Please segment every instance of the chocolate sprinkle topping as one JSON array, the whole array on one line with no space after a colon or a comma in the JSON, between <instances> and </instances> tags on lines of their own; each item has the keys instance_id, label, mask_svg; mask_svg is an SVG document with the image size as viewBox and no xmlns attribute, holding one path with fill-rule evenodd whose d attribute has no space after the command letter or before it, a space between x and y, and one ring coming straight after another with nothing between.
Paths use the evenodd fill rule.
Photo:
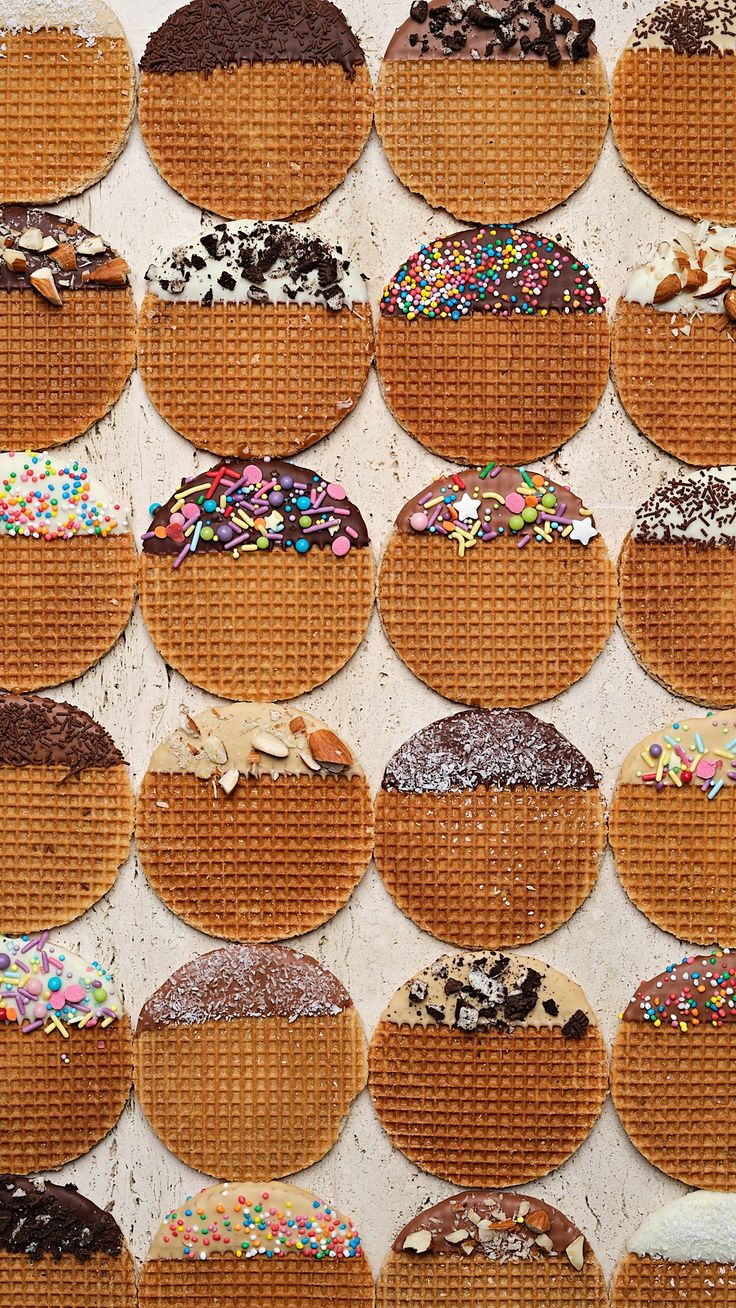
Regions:
<instances>
[{"instance_id":1,"label":"chocolate sprinkle topping","mask_svg":"<svg viewBox=\"0 0 736 1308\"><path fill-rule=\"evenodd\" d=\"M97 1252L118 1257L123 1249L123 1234L111 1214L100 1209L91 1201L78 1193L76 1186L69 1184L64 1186L4 1173L0 1178L0 1248L11 1254L25 1254L33 1261L40 1261L46 1253L57 1259L69 1254L84 1262Z\"/></svg>"},{"instance_id":2,"label":"chocolate sprinkle topping","mask_svg":"<svg viewBox=\"0 0 736 1308\"><path fill-rule=\"evenodd\" d=\"M724 545L733 549L736 545L736 467L724 466L717 468L701 469L674 479L659 487L636 513L632 535L636 541L670 543L687 542L702 548Z\"/></svg>"},{"instance_id":3,"label":"chocolate sprinkle topping","mask_svg":"<svg viewBox=\"0 0 736 1308\"><path fill-rule=\"evenodd\" d=\"M108 768L123 764L125 760L106 731L84 711L65 702L58 702L32 694L22 695L0 695L0 766L63 766L71 776L88 768Z\"/></svg>"},{"instance_id":4,"label":"chocolate sprinkle topping","mask_svg":"<svg viewBox=\"0 0 736 1308\"><path fill-rule=\"evenodd\" d=\"M648 37L657 36L664 46L671 49L677 54L692 55L705 54L718 55L723 53L723 37L731 38L731 44L736 36L736 5L733 0L673 0L659 6L639 21L635 29L631 44L634 49L641 45L648 45Z\"/></svg>"}]
</instances>

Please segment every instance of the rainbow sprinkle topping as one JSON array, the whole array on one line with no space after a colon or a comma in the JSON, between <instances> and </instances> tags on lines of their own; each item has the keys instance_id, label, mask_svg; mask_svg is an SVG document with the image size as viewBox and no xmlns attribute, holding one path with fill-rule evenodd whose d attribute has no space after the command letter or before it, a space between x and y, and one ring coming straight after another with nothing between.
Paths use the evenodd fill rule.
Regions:
<instances>
[{"instance_id":1,"label":"rainbow sprinkle topping","mask_svg":"<svg viewBox=\"0 0 736 1308\"><path fill-rule=\"evenodd\" d=\"M713 949L709 954L684 957L680 963L669 965L661 975L641 984L623 1016L627 1020L648 1023L655 1027L675 1028L684 1031L700 1026L722 1027L724 1023L736 1021L736 955L727 950Z\"/></svg>"},{"instance_id":2,"label":"rainbow sprinkle topping","mask_svg":"<svg viewBox=\"0 0 736 1308\"><path fill-rule=\"evenodd\" d=\"M26 451L0 454L0 535L49 540L86 536L104 537L123 532L127 526L127 514L97 480L91 477L86 467L77 461L66 465L58 464L48 454Z\"/></svg>"}]
</instances>

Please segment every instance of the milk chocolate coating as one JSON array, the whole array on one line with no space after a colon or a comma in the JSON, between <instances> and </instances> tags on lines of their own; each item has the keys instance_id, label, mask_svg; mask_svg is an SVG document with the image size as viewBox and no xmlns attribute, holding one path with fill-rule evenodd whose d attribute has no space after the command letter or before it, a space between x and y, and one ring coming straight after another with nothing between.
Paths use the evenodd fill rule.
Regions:
<instances>
[{"instance_id":1,"label":"milk chocolate coating","mask_svg":"<svg viewBox=\"0 0 736 1308\"><path fill-rule=\"evenodd\" d=\"M549 1219L550 1225L545 1233L552 1242L555 1254L562 1254L581 1234L577 1227L558 1210L539 1199L531 1196L488 1190L467 1190L456 1194L420 1213L406 1225L396 1238L392 1247L395 1252L402 1252L407 1238L419 1231L430 1231L431 1243L426 1254L446 1254L462 1258L478 1254L487 1256L478 1237L478 1225L466 1215L472 1210L479 1218L499 1222L499 1209L506 1219L516 1219L520 1206L527 1202L529 1206L526 1216L543 1212ZM525 1226L520 1222L517 1232L498 1232L499 1236L508 1237L509 1251L500 1255L513 1260L513 1242L524 1244ZM447 1236L461 1229L468 1231L468 1239L461 1242L448 1241ZM533 1242L535 1237L532 1232L526 1231L527 1240ZM471 1242L473 1247L469 1254L462 1246ZM551 1253L536 1246L539 1253ZM519 1252L517 1256L524 1257L525 1253Z\"/></svg>"},{"instance_id":2,"label":"milk chocolate coating","mask_svg":"<svg viewBox=\"0 0 736 1308\"><path fill-rule=\"evenodd\" d=\"M209 75L214 69L247 63L289 61L319 64L339 63L348 77L353 79L357 67L365 62L363 51L341 11L328 0L193 0L176 11L150 37L140 64L141 71L152 73L203 72Z\"/></svg>"},{"instance_id":3,"label":"milk chocolate coating","mask_svg":"<svg viewBox=\"0 0 736 1308\"><path fill-rule=\"evenodd\" d=\"M337 978L311 957L285 947L274 945L230 945L200 956L176 971L143 1006L135 1035L172 1024L181 1026L252 1017L260 1018L283 1017L294 1019L304 1016L335 1015L352 1006L352 999Z\"/></svg>"},{"instance_id":4,"label":"milk chocolate coating","mask_svg":"<svg viewBox=\"0 0 736 1308\"><path fill-rule=\"evenodd\" d=\"M34 1261L40 1261L46 1253L57 1259L69 1254L83 1261L98 1253L119 1257L123 1247L122 1233L113 1217L79 1193L74 1185L59 1186L50 1182L4 1173L0 1178L0 1249L12 1254L24 1254Z\"/></svg>"},{"instance_id":5,"label":"milk chocolate coating","mask_svg":"<svg viewBox=\"0 0 736 1308\"><path fill-rule=\"evenodd\" d=\"M678 1026L682 1022L688 1029L697 1022L700 1026L736 1022L736 951L722 950L714 947L711 953L688 956L651 979L640 983L635 994L622 1014L623 1021L652 1024L657 1020L662 1027Z\"/></svg>"},{"instance_id":6,"label":"milk chocolate coating","mask_svg":"<svg viewBox=\"0 0 736 1308\"><path fill-rule=\"evenodd\" d=\"M19 695L3 694L0 698L0 766L58 766L66 768L70 774L89 768L108 768L125 763L124 758L106 731L84 711L65 702L58 702L32 694Z\"/></svg>"},{"instance_id":7,"label":"milk chocolate coating","mask_svg":"<svg viewBox=\"0 0 736 1308\"><path fill-rule=\"evenodd\" d=\"M595 788L601 779L582 754L552 725L523 710L471 708L434 723L417 732L398 749L386 767L382 783L383 790L418 794L470 790L483 786L496 788L528 786L543 790L561 787L581 790Z\"/></svg>"},{"instance_id":8,"label":"milk chocolate coating","mask_svg":"<svg viewBox=\"0 0 736 1308\"><path fill-rule=\"evenodd\" d=\"M53 259L54 250L44 252L22 249L27 261L27 268L13 271L4 259L0 258L0 291L33 290L30 275L42 268L50 268L58 290L99 290L111 287L84 280L84 275L109 262L116 253L106 244L103 253L92 255L77 254L77 268L65 270ZM38 228L45 237L51 237L59 244L78 244L96 235L75 221L45 212L33 206L17 205L2 205L0 209L0 245L17 247L17 237L30 227Z\"/></svg>"},{"instance_id":9,"label":"milk chocolate coating","mask_svg":"<svg viewBox=\"0 0 736 1308\"><path fill-rule=\"evenodd\" d=\"M385 60L462 59L547 60L551 66L566 60L577 61L596 53L590 38L595 28L594 19L578 19L550 0L471 0L436 0L429 6L421 1L411 5L410 17L396 31L385 54Z\"/></svg>"}]
</instances>

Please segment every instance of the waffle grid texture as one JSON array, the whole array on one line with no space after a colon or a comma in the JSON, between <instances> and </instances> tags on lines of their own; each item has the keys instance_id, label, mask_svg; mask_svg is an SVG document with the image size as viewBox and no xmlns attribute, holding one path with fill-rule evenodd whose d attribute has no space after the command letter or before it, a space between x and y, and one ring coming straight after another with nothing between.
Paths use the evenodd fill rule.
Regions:
<instances>
[{"instance_id":1,"label":"waffle grid texture","mask_svg":"<svg viewBox=\"0 0 736 1308\"><path fill-rule=\"evenodd\" d=\"M219 1308L229 1305L233 1308L373 1308L374 1288L370 1266L365 1258L349 1261L324 1260L318 1263L292 1254L276 1260L259 1257L247 1259L215 1254L204 1261L159 1260L146 1262L142 1268L138 1302L139 1308L190 1308L194 1305L209 1304Z\"/></svg>"},{"instance_id":2,"label":"waffle grid texture","mask_svg":"<svg viewBox=\"0 0 736 1308\"><path fill-rule=\"evenodd\" d=\"M0 1083L6 1087L24 1087L24 1093L3 1095L3 1135L0 1144L0 1172L33 1173L53 1169L84 1154L100 1142L114 1126L128 1098L132 1081L131 1029L126 1015L104 1028L68 1028L70 1038L64 1039L59 1032L46 1036L42 1029L25 1036L16 1022L4 1022L0 1031Z\"/></svg>"},{"instance_id":3,"label":"waffle grid texture","mask_svg":"<svg viewBox=\"0 0 736 1308\"><path fill-rule=\"evenodd\" d=\"M0 847L0 882L3 898L3 931L13 937L67 923L84 912L110 889L130 849L133 826L134 800L125 766L88 768L72 777L64 766L0 766L0 815L3 837Z\"/></svg>"},{"instance_id":4,"label":"waffle grid texture","mask_svg":"<svg viewBox=\"0 0 736 1308\"><path fill-rule=\"evenodd\" d=\"M605 314L551 313L545 317L527 315L504 319L492 314L474 313L456 321L380 316L377 338L377 365L385 399L400 424L430 450L457 463L486 465L489 449L498 463L523 464L541 458L570 438L593 414L608 380L610 334Z\"/></svg>"},{"instance_id":5,"label":"waffle grid texture","mask_svg":"<svg viewBox=\"0 0 736 1308\"><path fill-rule=\"evenodd\" d=\"M340 183L361 152L372 126L373 92L366 65L359 66L352 81L338 64L319 65L277 60L215 69L211 72L141 73L139 92L139 119L144 140L154 163L165 180L193 204L226 217L287 218L318 204Z\"/></svg>"},{"instance_id":6,"label":"waffle grid texture","mask_svg":"<svg viewBox=\"0 0 736 1308\"><path fill-rule=\"evenodd\" d=\"M679 55L671 50L626 50L622 54L614 71L611 109L615 140L623 162L638 184L664 207L693 218L728 224L736 222L736 179L734 175L732 142L736 133L736 58L705 54Z\"/></svg>"},{"instance_id":7,"label":"waffle grid texture","mask_svg":"<svg viewBox=\"0 0 736 1308\"><path fill-rule=\"evenodd\" d=\"M105 538L85 537L47 541L23 537L0 536L0 583L9 633L13 624L19 634L0 643L0 687L15 694L32 691L74 679L96 663L109 650L128 623L135 599L137 567L136 550L131 532Z\"/></svg>"},{"instance_id":8,"label":"waffle grid texture","mask_svg":"<svg viewBox=\"0 0 736 1308\"><path fill-rule=\"evenodd\" d=\"M540 214L561 203L585 181L598 159L608 125L609 95L605 68L598 55L575 63L565 61L552 71L545 61L399 60L382 63L376 94L376 125L392 168L402 182L433 205L472 222L514 222Z\"/></svg>"},{"instance_id":9,"label":"waffle grid texture","mask_svg":"<svg viewBox=\"0 0 736 1308\"><path fill-rule=\"evenodd\" d=\"M678 459L694 465L713 466L736 463L736 337L725 329L723 315L707 314L691 321L684 315L670 313L621 300L613 323L612 348L614 375L621 402L640 431L655 444ZM682 335L681 329L690 323L691 336Z\"/></svg>"},{"instance_id":10,"label":"waffle grid texture","mask_svg":"<svg viewBox=\"0 0 736 1308\"><path fill-rule=\"evenodd\" d=\"M73 31L44 30L3 35L3 57L0 61L0 139L14 144L0 152L0 203L47 203L78 193L100 180L108 171L125 145L135 106L135 74L132 56L123 37L98 37L90 48Z\"/></svg>"},{"instance_id":11,"label":"waffle grid texture","mask_svg":"<svg viewBox=\"0 0 736 1308\"><path fill-rule=\"evenodd\" d=\"M179 917L209 934L242 941L261 942L301 935L328 920L347 902L366 868L372 853L373 813L369 788L362 775L350 778L315 776L241 777L230 797L192 774L148 772L143 780L137 807L136 837L143 868L153 889ZM265 869L263 849L274 851Z\"/></svg>"},{"instance_id":12,"label":"waffle grid texture","mask_svg":"<svg viewBox=\"0 0 736 1308\"><path fill-rule=\"evenodd\" d=\"M315 548L302 557L280 548L233 558L219 551L198 554L174 570L172 556L140 555L140 593L142 613L152 639L162 658L191 682L221 697L236 700L281 700L297 696L323 683L349 660L365 635L374 599L374 564L370 547L352 549L346 557L337 559L330 551Z\"/></svg>"},{"instance_id":13,"label":"waffle grid texture","mask_svg":"<svg viewBox=\"0 0 736 1308\"><path fill-rule=\"evenodd\" d=\"M736 1124L731 1108L731 1091L736 1050L736 1027L728 1024L719 1029L709 1026L691 1027L686 1033L671 1027L654 1028L645 1023L621 1022L613 1047L611 1067L611 1088L613 1101L624 1128L638 1151L657 1168L684 1184L700 1188L732 1190L736 1187Z\"/></svg>"},{"instance_id":14,"label":"waffle grid texture","mask_svg":"<svg viewBox=\"0 0 736 1308\"><path fill-rule=\"evenodd\" d=\"M532 541L523 549L509 536L475 546L461 560L454 542L439 536L406 534L395 530L386 548L380 572L379 595L381 617L389 640L413 674L446 698L470 705L520 707L541 702L568 688L588 671L614 628L616 609L616 573L600 536L585 547L559 539L548 546Z\"/></svg>"},{"instance_id":15,"label":"waffle grid texture","mask_svg":"<svg viewBox=\"0 0 736 1308\"><path fill-rule=\"evenodd\" d=\"M504 1187L537 1179L560 1165L584 1142L599 1116L608 1088L607 1053L599 1030L591 1025L580 1041L563 1037L559 1028L517 1028L510 1036L491 1031L467 1033L445 1026L411 1027L380 1021L369 1049L369 1084L374 1107L393 1145L426 1171L462 1186L489 1185Z\"/></svg>"},{"instance_id":16,"label":"waffle grid texture","mask_svg":"<svg viewBox=\"0 0 736 1308\"><path fill-rule=\"evenodd\" d=\"M7 1304L33 1305L42 1308L101 1308L101 1287L104 1283L104 1308L137 1308L134 1262L127 1249L123 1248L119 1256L97 1253L82 1261L69 1253L57 1259L48 1253L36 1261L23 1254L0 1250L0 1281Z\"/></svg>"},{"instance_id":17,"label":"waffle grid texture","mask_svg":"<svg viewBox=\"0 0 736 1308\"><path fill-rule=\"evenodd\" d=\"M736 700L736 647L733 640L736 623L736 551L726 546L700 548L689 542L666 543L637 541L629 534L624 542L619 560L620 625L633 653L649 674L674 694L711 708L731 706Z\"/></svg>"},{"instance_id":18,"label":"waffle grid texture","mask_svg":"<svg viewBox=\"0 0 736 1308\"><path fill-rule=\"evenodd\" d=\"M367 1073L366 1044L357 1012L351 1007L336 1015L301 1017L293 1021L285 1017L233 1019L186 1026L173 1025L137 1034L134 1044L136 1094L150 1123L165 1145L188 1165L214 1177L280 1177L300 1170L319 1160L336 1141L353 1099L365 1085Z\"/></svg>"},{"instance_id":19,"label":"waffle grid texture","mask_svg":"<svg viewBox=\"0 0 736 1308\"><path fill-rule=\"evenodd\" d=\"M453 1255L428 1255L419 1257L395 1251L390 1252L379 1274L375 1308L428 1308L432 1305L470 1305L474 1308L507 1308L511 1305L541 1308L607 1308L608 1301L603 1273L592 1252L588 1248L582 1272L575 1271L565 1258L549 1258L501 1263L486 1258L481 1254L466 1257Z\"/></svg>"},{"instance_id":20,"label":"waffle grid texture","mask_svg":"<svg viewBox=\"0 0 736 1308\"><path fill-rule=\"evenodd\" d=\"M379 791L376 804L375 861L398 907L423 929L458 946L483 948L490 939L498 947L512 947L537 940L568 920L594 887L606 838L605 816L599 790L561 789L545 791L523 786L502 790L480 786L473 790L436 794L408 794Z\"/></svg>"},{"instance_id":21,"label":"waffle grid texture","mask_svg":"<svg viewBox=\"0 0 736 1308\"><path fill-rule=\"evenodd\" d=\"M679 1308L731 1308L736 1300L736 1268L723 1264L699 1262L680 1263L627 1253L614 1271L610 1291L610 1308L670 1308L674 1303Z\"/></svg>"},{"instance_id":22,"label":"waffle grid texture","mask_svg":"<svg viewBox=\"0 0 736 1308\"><path fill-rule=\"evenodd\" d=\"M54 307L33 291L0 293L0 374L13 382L0 390L0 446L1 450L48 449L75 438L101 419L116 402L135 364L135 307L131 290L122 288L114 290L87 290L63 293L63 307Z\"/></svg>"},{"instance_id":23,"label":"waffle grid texture","mask_svg":"<svg viewBox=\"0 0 736 1308\"><path fill-rule=\"evenodd\" d=\"M354 408L364 388L373 354L373 329L368 305L359 305L334 312L321 305L215 303L208 307L197 303L164 302L149 292L142 306L138 333L139 367L149 396L164 420L195 445L220 455L239 456L266 451L285 457L303 450L328 433ZM182 375L193 379L192 389L180 386Z\"/></svg>"},{"instance_id":24,"label":"waffle grid texture","mask_svg":"<svg viewBox=\"0 0 736 1308\"><path fill-rule=\"evenodd\" d=\"M621 882L633 903L654 923L680 939L705 946L717 943L724 947L736 948L736 867L733 862L736 845L736 791L727 785L711 803L696 785L684 790L669 786L657 794L650 785L619 784L614 794L609 817L609 837Z\"/></svg>"}]
</instances>

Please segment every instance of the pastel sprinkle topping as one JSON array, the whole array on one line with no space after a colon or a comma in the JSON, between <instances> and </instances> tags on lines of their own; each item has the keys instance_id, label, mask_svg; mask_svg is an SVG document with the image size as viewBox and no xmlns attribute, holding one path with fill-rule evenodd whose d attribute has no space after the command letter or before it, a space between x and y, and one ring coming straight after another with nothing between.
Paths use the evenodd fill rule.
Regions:
<instances>
[{"instance_id":1,"label":"pastel sprinkle topping","mask_svg":"<svg viewBox=\"0 0 736 1308\"><path fill-rule=\"evenodd\" d=\"M19 1024L24 1035L40 1031L47 1035L57 1034L68 1040L70 1027L107 1027L121 1015L122 1003L114 988L112 975L96 961L89 963L75 954L58 948L48 941L49 932L45 931L35 936L16 938L0 937L0 1029L10 1021Z\"/></svg>"},{"instance_id":2,"label":"pastel sprinkle topping","mask_svg":"<svg viewBox=\"0 0 736 1308\"><path fill-rule=\"evenodd\" d=\"M679 720L664 727L641 742L628 755L621 772L621 781L646 784L658 793L667 788L683 790L696 786L710 801L717 797L725 787L730 789L736 782L736 716L727 717L710 713L704 718Z\"/></svg>"},{"instance_id":3,"label":"pastel sprinkle topping","mask_svg":"<svg viewBox=\"0 0 736 1308\"><path fill-rule=\"evenodd\" d=\"M124 532L127 527L127 513L79 461L63 464L48 454L26 451L0 454L0 535L41 539L48 541L83 536L105 537Z\"/></svg>"}]
</instances>

